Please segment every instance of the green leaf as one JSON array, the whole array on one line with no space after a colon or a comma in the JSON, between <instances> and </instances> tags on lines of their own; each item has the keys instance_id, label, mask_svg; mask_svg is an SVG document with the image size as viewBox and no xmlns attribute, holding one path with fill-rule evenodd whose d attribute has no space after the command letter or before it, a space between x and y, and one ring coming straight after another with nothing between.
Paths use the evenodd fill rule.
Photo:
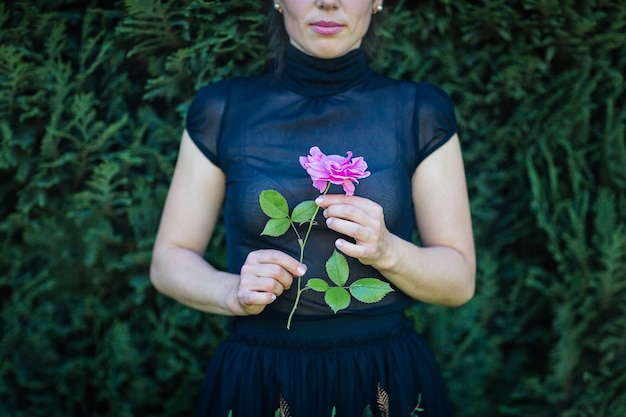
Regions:
<instances>
[{"instance_id":1,"label":"green leaf","mask_svg":"<svg viewBox=\"0 0 626 417\"><path fill-rule=\"evenodd\" d=\"M387 283L375 278L363 278L356 281L349 286L350 292L354 298L364 303L374 303L383 299L386 294L393 291L389 283Z\"/></svg>"},{"instance_id":2,"label":"green leaf","mask_svg":"<svg viewBox=\"0 0 626 417\"><path fill-rule=\"evenodd\" d=\"M291 223L288 218L276 218L278 219L271 218L266 224L264 229L260 235L267 235L271 236L276 237L283 235L289 228Z\"/></svg>"},{"instance_id":3,"label":"green leaf","mask_svg":"<svg viewBox=\"0 0 626 417\"><path fill-rule=\"evenodd\" d=\"M293 222L302 223L308 222L312 220L316 210L317 206L313 200L309 200L299 203L293 210L291 218Z\"/></svg>"},{"instance_id":4,"label":"green leaf","mask_svg":"<svg viewBox=\"0 0 626 417\"><path fill-rule=\"evenodd\" d=\"M329 288L329 284L325 281L319 278L312 278L307 281L307 286L315 291L320 292L324 292L328 290Z\"/></svg>"},{"instance_id":5,"label":"green leaf","mask_svg":"<svg viewBox=\"0 0 626 417\"><path fill-rule=\"evenodd\" d=\"M349 269L347 261L345 257L340 253L335 250L331 256L326 263L326 270L329 278L338 286L344 286L347 281L349 273Z\"/></svg>"},{"instance_id":6,"label":"green leaf","mask_svg":"<svg viewBox=\"0 0 626 417\"><path fill-rule=\"evenodd\" d=\"M259 196L259 200L262 211L269 217L273 219L286 218L289 216L288 204L285 198L278 192L274 190L263 190Z\"/></svg>"},{"instance_id":7,"label":"green leaf","mask_svg":"<svg viewBox=\"0 0 626 417\"><path fill-rule=\"evenodd\" d=\"M373 414L369 405L368 404L364 410L362 417L373 417Z\"/></svg>"},{"instance_id":8,"label":"green leaf","mask_svg":"<svg viewBox=\"0 0 626 417\"><path fill-rule=\"evenodd\" d=\"M347 290L341 287L330 287L325 293L325 301L328 305L335 313L340 310L345 309L349 304L351 299L350 294Z\"/></svg>"}]
</instances>

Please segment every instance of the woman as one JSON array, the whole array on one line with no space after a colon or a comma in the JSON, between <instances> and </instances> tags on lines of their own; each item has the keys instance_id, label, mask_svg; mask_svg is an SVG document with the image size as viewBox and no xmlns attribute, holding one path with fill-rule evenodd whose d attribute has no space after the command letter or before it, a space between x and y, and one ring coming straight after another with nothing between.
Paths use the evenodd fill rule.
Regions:
<instances>
[{"instance_id":1,"label":"woman","mask_svg":"<svg viewBox=\"0 0 626 417\"><path fill-rule=\"evenodd\" d=\"M189 110L178 158L154 248L150 277L158 290L188 306L210 313L233 316L228 338L214 355L206 377L197 416L273 416L278 408L292 417L325 416L356 417L369 410L375 415L408 416L448 416L449 410L440 373L424 342L402 312L415 300L454 307L467 302L474 293L475 256L467 191L453 105L443 90L430 84L396 81L369 70L363 47L373 16L382 11L382 0L275 0L274 12L285 24L276 31L288 37L278 48L280 67L277 74L221 81L198 92ZM374 304L351 300L349 306L334 314L317 291L302 291L290 329L285 326L298 292L297 277L329 279L324 265L334 250L344 255L349 265L349 283L366 276L388 282L394 290ZM369 177L360 181L353 196L345 196L335 184L322 197L298 160L315 146L327 153L343 155L350 151L366 160ZM297 236L274 237L261 234L268 219L259 206L259 195L266 189L275 189L287 199L290 209L303 200L314 200L320 208L301 263ZM202 257L223 208L227 239L228 271L218 271ZM418 230L421 246L411 243L414 230Z\"/></svg>"}]
</instances>

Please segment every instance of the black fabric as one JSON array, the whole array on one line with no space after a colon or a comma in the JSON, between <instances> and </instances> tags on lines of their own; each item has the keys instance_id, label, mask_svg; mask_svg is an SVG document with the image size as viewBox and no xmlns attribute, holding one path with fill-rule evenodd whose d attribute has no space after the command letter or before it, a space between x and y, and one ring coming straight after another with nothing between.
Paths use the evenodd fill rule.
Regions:
<instances>
[{"instance_id":1,"label":"black fabric","mask_svg":"<svg viewBox=\"0 0 626 417\"><path fill-rule=\"evenodd\" d=\"M304 53L289 44L286 48L286 63L279 79L280 84L286 88L299 94L311 97L335 94L343 92L355 86L361 82L371 73L367 65L366 55L362 49L356 49L339 58L321 60Z\"/></svg>"},{"instance_id":2,"label":"black fabric","mask_svg":"<svg viewBox=\"0 0 626 417\"><path fill-rule=\"evenodd\" d=\"M402 82L383 77L370 70L358 53L343 57L353 64L353 72L348 71L335 58L327 72L317 71L324 76L334 94L326 95L319 94L326 84L312 81L313 71L307 71L296 88L298 71L312 66L303 64L299 59L317 60L301 53L288 53L284 72L278 83L272 83L270 75L252 78L226 80L203 89L195 98L188 113L187 129L192 139L212 162L218 165L226 174L225 220L229 271L238 273L249 251L264 248L280 249L298 258L299 248L296 235L291 231L279 238L260 235L268 219L259 206L258 196L264 189L276 189L287 199L291 209L302 200L313 200L319 195L305 170L300 165L297 157L307 155L311 146L318 146L324 153L344 155L349 151L364 157L372 174L357 185L355 195L369 198L383 207L387 226L391 232L407 240L411 240L415 225L410 186L411 178L418 164L429 154L448 140L457 131L453 105L443 90L430 84ZM306 247L304 261L308 268L306 279L313 277L326 278L325 263L334 250L333 242L339 236L327 228L320 212ZM338 313L376 314L404 308L412 301L399 291L394 291L377 304L364 304L354 300L349 308ZM314 316L330 314L321 294L309 290L302 295L297 316ZM358 278L373 277L384 279L376 270L349 258L350 276L348 284ZM296 290L294 285L267 309L278 314L288 314L294 301ZM332 185L330 193L342 193L341 187ZM344 85L345 91L336 93L338 85ZM285 88L283 84L297 89L300 93ZM305 90L318 94L302 95ZM318 66L327 61L317 59Z\"/></svg>"},{"instance_id":3,"label":"black fabric","mask_svg":"<svg viewBox=\"0 0 626 417\"><path fill-rule=\"evenodd\" d=\"M399 81L382 76L368 69L362 50L357 50L337 59L325 60L314 58L288 47L283 71L277 81L272 74L255 77L224 80L204 88L196 95L189 109L186 129L203 154L226 174L226 189L224 213L229 271L237 274L250 251L272 247L299 258L298 237L290 230L281 237L260 236L268 218L261 210L258 197L264 189L276 189L287 199L291 210L301 201L315 199L319 194L297 158L307 155L311 146L317 146L326 154L363 156L372 175L356 185L355 195L371 199L383 207L389 231L409 241L416 229L411 192L411 178L420 163L453 136L457 129L454 108L447 94L433 84ZM291 331L285 331L287 316L293 305L297 289L294 285L258 316L235 319L234 331L212 360L198 415L221 416L226 409L241 410L232 416L265 415L278 404L277 391L286 396L294 417L317 417L328 415L335 401L342 401L340 417L361 416L365 405L375 406L374 392L378 383L389 382L386 388L398 413L392 412L393 416L409 415L405 408L415 406L416 394L423 393L431 411L419 416L448 416L441 405L443 389L435 362L418 336L400 325L397 318L413 300L397 289L378 303L365 304L353 299L348 307L334 315L319 292L303 292ZM320 212L307 244L303 261L309 268L304 280L314 277L326 279L325 263L332 253L338 235L327 228ZM350 272L348 284L362 277L385 278L374 269L348 257ZM360 332L357 343L347 342L341 348L318 351L342 334L348 334L355 330ZM354 400L340 400L335 393L345 389ZM304 344L301 330L316 337ZM329 193L343 193L341 186L332 186ZM265 411L252 413L256 407Z\"/></svg>"},{"instance_id":4,"label":"black fabric","mask_svg":"<svg viewBox=\"0 0 626 417\"><path fill-rule=\"evenodd\" d=\"M330 417L334 406L337 417L362 417L368 407L374 416L410 417L418 405L424 410L414 415L420 417L442 417L451 415L440 371L424 340L414 332L412 323L400 312L373 317L348 315L299 323L290 330L286 330L284 320L277 318L244 317L235 319L229 339L219 347L212 359L212 365L207 373L196 417L227 417L232 410L232 417L273 417L283 398L292 417ZM389 397L386 415L378 404L378 398Z\"/></svg>"}]
</instances>

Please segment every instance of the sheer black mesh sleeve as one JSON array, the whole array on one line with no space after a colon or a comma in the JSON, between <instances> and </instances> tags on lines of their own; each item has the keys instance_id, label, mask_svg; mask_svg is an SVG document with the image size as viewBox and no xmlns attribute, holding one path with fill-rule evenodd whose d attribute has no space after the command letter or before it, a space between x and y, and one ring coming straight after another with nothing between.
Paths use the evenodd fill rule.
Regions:
<instances>
[{"instance_id":1,"label":"sheer black mesh sleeve","mask_svg":"<svg viewBox=\"0 0 626 417\"><path fill-rule=\"evenodd\" d=\"M198 92L192 101L187 113L186 122L186 129L192 140L209 160L219 167L222 167L219 155L219 138L221 129L222 119L228 104L229 81L222 81L215 84L207 86Z\"/></svg>"},{"instance_id":2,"label":"sheer black mesh sleeve","mask_svg":"<svg viewBox=\"0 0 626 417\"><path fill-rule=\"evenodd\" d=\"M448 141L457 131L457 124L454 105L448 94L442 88L426 82L422 82L417 85L416 103L414 116L415 118L414 122L416 127L418 146L418 153L417 164L421 163L424 159Z\"/></svg>"}]
</instances>

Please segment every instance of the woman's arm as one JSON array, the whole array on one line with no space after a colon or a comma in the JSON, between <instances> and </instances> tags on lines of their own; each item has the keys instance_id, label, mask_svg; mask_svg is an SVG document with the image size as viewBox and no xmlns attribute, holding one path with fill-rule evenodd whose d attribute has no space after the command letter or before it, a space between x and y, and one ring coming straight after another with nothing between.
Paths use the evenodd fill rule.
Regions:
<instances>
[{"instance_id":1,"label":"woman's arm","mask_svg":"<svg viewBox=\"0 0 626 417\"><path fill-rule=\"evenodd\" d=\"M456 306L463 304L473 297L475 286L475 251L464 168L458 137L454 135L446 144L426 158L417 168L412 179L412 192L418 228L423 247L417 246L390 233L385 226L383 209L377 204L367 199L337 195L327 195L317 201L324 211L329 228L355 239L355 244L339 238L336 242L337 248L344 253L378 269L387 279L411 297L429 303Z\"/></svg>"},{"instance_id":2,"label":"woman's arm","mask_svg":"<svg viewBox=\"0 0 626 417\"><path fill-rule=\"evenodd\" d=\"M290 285L294 275L300 274L303 265L283 253L271 250L257 251L250 253L239 275L218 271L202 258L216 226L224 199L225 179L223 172L203 155L185 131L182 140L176 166L165 204L153 251L150 273L152 283L161 292L188 306L207 312L225 315L237 315L258 314Z\"/></svg>"}]
</instances>

